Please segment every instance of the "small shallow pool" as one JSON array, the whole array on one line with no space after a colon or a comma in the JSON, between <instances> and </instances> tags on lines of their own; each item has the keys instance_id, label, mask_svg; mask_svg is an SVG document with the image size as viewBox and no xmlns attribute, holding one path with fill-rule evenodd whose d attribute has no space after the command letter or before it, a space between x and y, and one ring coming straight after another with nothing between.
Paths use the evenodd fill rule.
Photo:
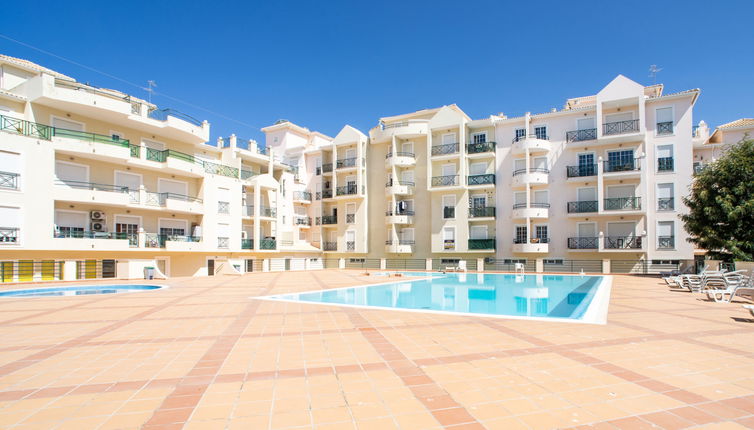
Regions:
<instances>
[{"instance_id":1,"label":"small shallow pool","mask_svg":"<svg viewBox=\"0 0 754 430\"><path fill-rule=\"evenodd\" d=\"M161 289L167 287L154 285L97 285L95 286L76 286L23 289L0 292L0 297L41 297L64 296L72 296L122 293L146 291Z\"/></svg>"},{"instance_id":2,"label":"small shallow pool","mask_svg":"<svg viewBox=\"0 0 754 430\"><path fill-rule=\"evenodd\" d=\"M267 296L260 299L386 309L487 316L522 319L598 323L605 324L612 278L607 276L481 274L402 272L403 280L373 285Z\"/></svg>"}]
</instances>

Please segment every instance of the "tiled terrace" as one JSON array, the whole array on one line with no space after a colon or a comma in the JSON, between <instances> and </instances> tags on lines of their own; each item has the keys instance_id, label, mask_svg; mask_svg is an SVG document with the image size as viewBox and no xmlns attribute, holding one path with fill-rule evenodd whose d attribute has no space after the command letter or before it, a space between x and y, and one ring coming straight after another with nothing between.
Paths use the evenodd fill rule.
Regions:
<instances>
[{"instance_id":1,"label":"tiled terrace","mask_svg":"<svg viewBox=\"0 0 754 430\"><path fill-rule=\"evenodd\" d=\"M170 279L168 290L117 295L1 300L0 309L0 427L18 429L291 429L540 429L577 427L599 429L699 428L718 429L754 428L754 323L740 305L704 302L699 295L669 291L654 278L615 276L607 325L566 324L358 309L249 300L250 296L353 285L377 280L355 271L264 273L232 277Z\"/></svg>"}]
</instances>

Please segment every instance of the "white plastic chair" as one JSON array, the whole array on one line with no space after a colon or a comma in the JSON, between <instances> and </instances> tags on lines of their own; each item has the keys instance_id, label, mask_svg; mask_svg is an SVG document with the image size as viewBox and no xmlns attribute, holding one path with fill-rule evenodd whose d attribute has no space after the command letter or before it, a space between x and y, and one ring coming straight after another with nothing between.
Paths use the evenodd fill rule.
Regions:
<instances>
[{"instance_id":1,"label":"white plastic chair","mask_svg":"<svg viewBox=\"0 0 754 430\"><path fill-rule=\"evenodd\" d=\"M525 268L523 263L515 263L514 265L514 269L516 274L522 274L522 276L525 272Z\"/></svg>"}]
</instances>

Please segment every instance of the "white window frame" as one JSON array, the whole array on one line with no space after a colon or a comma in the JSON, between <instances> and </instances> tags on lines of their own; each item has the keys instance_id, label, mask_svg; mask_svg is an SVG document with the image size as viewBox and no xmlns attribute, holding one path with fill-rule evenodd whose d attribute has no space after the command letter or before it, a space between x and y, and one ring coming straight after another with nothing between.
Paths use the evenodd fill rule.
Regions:
<instances>
[{"instance_id":1,"label":"white window frame","mask_svg":"<svg viewBox=\"0 0 754 430\"><path fill-rule=\"evenodd\" d=\"M158 178L158 187L157 192L160 193L164 191L161 191L160 183L164 181L165 182L171 182L183 184L185 192L182 194L188 196L188 182L175 180L173 179L162 178Z\"/></svg>"},{"instance_id":2,"label":"white window frame","mask_svg":"<svg viewBox=\"0 0 754 430\"><path fill-rule=\"evenodd\" d=\"M677 248L676 247L674 242L673 248L660 248L659 245L660 245L659 240L660 236L659 234L660 228L660 224L665 223L672 223L671 233L671 237L676 238L676 224L675 220L657 220L655 228L656 228L655 233L655 242L656 249L668 250Z\"/></svg>"},{"instance_id":3,"label":"white window frame","mask_svg":"<svg viewBox=\"0 0 754 430\"><path fill-rule=\"evenodd\" d=\"M191 230L189 226L189 221L185 219L168 218L160 217L158 218L157 231L158 235L160 230L162 227L162 222L165 221L170 221L172 222L179 221L183 222L184 226L185 235L188 236L192 236L193 232ZM204 234L204 232L201 233Z\"/></svg>"},{"instance_id":4,"label":"white window frame","mask_svg":"<svg viewBox=\"0 0 754 430\"><path fill-rule=\"evenodd\" d=\"M147 144L146 143L147 141L153 143L161 145L161 149L158 150L166 150L168 145L164 142L153 139L143 138L141 138L140 141L141 146L148 148ZM201 159L205 159L210 160L203 154L197 154L204 157ZM157 148L153 148L151 149L155 149Z\"/></svg>"},{"instance_id":5,"label":"white window frame","mask_svg":"<svg viewBox=\"0 0 754 430\"><path fill-rule=\"evenodd\" d=\"M514 227L513 231L514 235L514 239L517 239L517 232L518 228L522 227L526 229L526 239L525 243L529 243L531 238L531 228L527 225L529 224L514 224L513 227Z\"/></svg>"},{"instance_id":6,"label":"white window frame","mask_svg":"<svg viewBox=\"0 0 754 430\"><path fill-rule=\"evenodd\" d=\"M484 167L483 172L485 173L476 173L473 175L485 175L488 169L489 163L485 162L474 162L469 165L469 171L470 175L472 170L473 172L475 166L482 166Z\"/></svg>"},{"instance_id":7,"label":"white window frame","mask_svg":"<svg viewBox=\"0 0 754 430\"><path fill-rule=\"evenodd\" d=\"M536 129L539 128L544 127L545 129L545 136L548 137L549 137L549 125L545 123L546 124L532 124L530 125L532 129L532 135L536 136Z\"/></svg>"},{"instance_id":8,"label":"white window frame","mask_svg":"<svg viewBox=\"0 0 754 430\"><path fill-rule=\"evenodd\" d=\"M621 198L619 197L610 197L611 193L610 190L616 188L626 188L630 186L634 186L633 196L628 196L631 197L639 197L638 194L637 196L639 187L636 186L639 184L630 184L632 183L627 184L622 184L606 185L605 188L606 194L604 198Z\"/></svg>"},{"instance_id":9,"label":"white window frame","mask_svg":"<svg viewBox=\"0 0 754 430\"><path fill-rule=\"evenodd\" d=\"M487 225L471 225L469 229L469 238L471 239L473 235L471 234L472 230L484 230L484 238L478 238L481 239L489 239L489 229Z\"/></svg>"},{"instance_id":10,"label":"white window frame","mask_svg":"<svg viewBox=\"0 0 754 430\"><path fill-rule=\"evenodd\" d=\"M414 142L410 141L406 142L402 142L401 145L401 152L415 153L414 150ZM407 146L411 149L407 151L406 149Z\"/></svg>"},{"instance_id":11,"label":"white window frame","mask_svg":"<svg viewBox=\"0 0 754 430\"><path fill-rule=\"evenodd\" d=\"M610 116L625 115L623 114L630 113L631 115L631 119L629 120L635 120L636 118L636 113L634 110L632 110L624 112L613 112L606 114L602 114L605 119L605 123L617 122L615 121L610 121L608 120Z\"/></svg>"},{"instance_id":12,"label":"white window frame","mask_svg":"<svg viewBox=\"0 0 754 430\"><path fill-rule=\"evenodd\" d=\"M84 231L89 231L91 228L90 223L91 225L90 212L88 211L84 211L68 209L54 209L53 217L53 221L56 228L60 227L55 221L55 214L58 212L70 213L83 214L85 217L85 222ZM63 227L68 227L67 225ZM106 224L107 227L107 221Z\"/></svg>"},{"instance_id":13,"label":"white window frame","mask_svg":"<svg viewBox=\"0 0 754 430\"><path fill-rule=\"evenodd\" d=\"M549 189L542 189L544 190L536 189L532 189L531 192L531 203L540 203L536 201L536 194L539 193L545 193L546 197L545 202L541 202L547 204L551 203L550 202L549 195Z\"/></svg>"},{"instance_id":14,"label":"white window frame","mask_svg":"<svg viewBox=\"0 0 754 430\"><path fill-rule=\"evenodd\" d=\"M84 167L86 171L86 179L87 180L83 181L88 183L91 182L90 170L90 166L85 164L78 163L67 161L59 160L55 159L55 164L59 163L64 164L80 167ZM54 175L57 181L57 176L55 172Z\"/></svg>"},{"instance_id":15,"label":"white window frame","mask_svg":"<svg viewBox=\"0 0 754 430\"><path fill-rule=\"evenodd\" d=\"M675 135L676 127L675 105L666 105L664 106L655 107L654 115L655 113L655 120L654 129L655 137L670 137ZM658 110L662 109L666 109L671 108L671 119L673 130L673 132L668 134L657 134L658 114Z\"/></svg>"},{"instance_id":16,"label":"white window frame","mask_svg":"<svg viewBox=\"0 0 754 430\"><path fill-rule=\"evenodd\" d=\"M143 218L141 215L123 214L115 214L113 217L113 231L115 230L115 226L119 223L118 220L119 217L124 217L137 218L139 219L138 224L138 226L139 230L143 230Z\"/></svg>"},{"instance_id":17,"label":"white window frame","mask_svg":"<svg viewBox=\"0 0 754 430\"><path fill-rule=\"evenodd\" d=\"M73 120L69 118L51 114L50 117L50 125L54 127L54 120L57 119L78 124L82 126L82 132L86 132L86 123L79 121Z\"/></svg>"},{"instance_id":18,"label":"white window frame","mask_svg":"<svg viewBox=\"0 0 754 430\"><path fill-rule=\"evenodd\" d=\"M484 140L484 144L488 142L488 135L487 131L481 131L479 132L475 132L471 133L470 139L470 143L473 144L475 144L474 138L481 135L485 136Z\"/></svg>"},{"instance_id":19,"label":"white window frame","mask_svg":"<svg viewBox=\"0 0 754 430\"><path fill-rule=\"evenodd\" d=\"M139 177L139 181L141 186L144 186L143 175L143 174L130 171L122 170L114 170L113 173L113 184L117 186L117 180L116 182L117 175L118 173L137 176Z\"/></svg>"},{"instance_id":20,"label":"white window frame","mask_svg":"<svg viewBox=\"0 0 754 430\"><path fill-rule=\"evenodd\" d=\"M595 236L593 237L599 237L599 232L597 222L590 221L586 221L584 222L576 222L576 227L577 225L576 232L576 237L580 237L579 226L584 225L593 225L594 227Z\"/></svg>"},{"instance_id":21,"label":"white window frame","mask_svg":"<svg viewBox=\"0 0 754 430\"><path fill-rule=\"evenodd\" d=\"M457 175L459 174L459 170L457 165L455 164L457 163L445 163L440 166L441 176L450 176ZM445 173L445 169L443 169L447 166L453 166L454 170L454 174L452 175L446 175Z\"/></svg>"},{"instance_id":22,"label":"white window frame","mask_svg":"<svg viewBox=\"0 0 754 430\"><path fill-rule=\"evenodd\" d=\"M354 203L348 203L345 205L345 209L346 215L355 215L356 213L356 204ZM353 208L353 211L350 210L350 208Z\"/></svg>"},{"instance_id":23,"label":"white window frame","mask_svg":"<svg viewBox=\"0 0 754 430\"><path fill-rule=\"evenodd\" d=\"M455 132L452 132L448 133L442 133L440 139L441 144L444 145L458 143L458 134ZM453 136L453 141L451 142L446 143L445 140L445 136Z\"/></svg>"},{"instance_id":24,"label":"white window frame","mask_svg":"<svg viewBox=\"0 0 754 430\"><path fill-rule=\"evenodd\" d=\"M579 190L589 189L593 189L594 191L595 199L597 199L593 201L599 201L598 188L599 187L593 186L590 186L586 187L577 187L576 200L577 202L581 202L581 200L579 200Z\"/></svg>"},{"instance_id":25,"label":"white window frame","mask_svg":"<svg viewBox=\"0 0 754 430\"><path fill-rule=\"evenodd\" d=\"M472 194L470 199L473 208L473 205L474 199L479 198L484 198L485 202L485 206L483 207L487 207L488 205L489 199L486 193L482 193L478 194Z\"/></svg>"},{"instance_id":26,"label":"white window frame","mask_svg":"<svg viewBox=\"0 0 754 430\"><path fill-rule=\"evenodd\" d=\"M597 128L597 121L596 116L586 116L582 117L578 117L574 120L575 124L575 126L574 130L590 130L588 129L580 129L579 126L579 121L584 120L590 119L594 120L594 123L595 127L593 128Z\"/></svg>"},{"instance_id":27,"label":"white window frame","mask_svg":"<svg viewBox=\"0 0 754 430\"><path fill-rule=\"evenodd\" d=\"M536 224L532 224L531 231L527 233L530 233L530 239L532 238L536 238L537 227L546 227L547 229L547 235L546 237L548 240L552 237L550 236L551 230L549 226L549 223L538 223Z\"/></svg>"}]
</instances>

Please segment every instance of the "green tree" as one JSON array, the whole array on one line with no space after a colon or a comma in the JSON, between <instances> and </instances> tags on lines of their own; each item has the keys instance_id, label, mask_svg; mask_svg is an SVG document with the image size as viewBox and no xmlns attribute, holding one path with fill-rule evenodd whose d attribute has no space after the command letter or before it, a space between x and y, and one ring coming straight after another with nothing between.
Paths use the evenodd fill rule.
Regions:
<instances>
[{"instance_id":1,"label":"green tree","mask_svg":"<svg viewBox=\"0 0 754 430\"><path fill-rule=\"evenodd\" d=\"M754 256L754 141L745 135L744 139L726 149L722 157L710 164L695 176L690 195L682 199L691 211L681 217L690 236L689 241L699 248L708 250L712 257L729 261L733 259L751 261Z\"/></svg>"}]
</instances>

